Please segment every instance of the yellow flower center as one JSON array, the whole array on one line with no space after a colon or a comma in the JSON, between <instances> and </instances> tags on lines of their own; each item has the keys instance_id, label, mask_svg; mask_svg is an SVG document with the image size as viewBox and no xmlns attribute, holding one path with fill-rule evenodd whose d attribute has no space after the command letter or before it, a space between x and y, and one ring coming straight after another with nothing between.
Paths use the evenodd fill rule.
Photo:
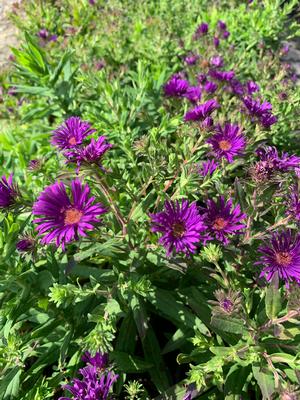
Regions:
<instances>
[{"instance_id":1,"label":"yellow flower center","mask_svg":"<svg viewBox=\"0 0 300 400\"><path fill-rule=\"evenodd\" d=\"M275 257L278 264L284 266L285 266L289 265L292 260L292 259L291 255L287 252L278 252Z\"/></svg>"},{"instance_id":2,"label":"yellow flower center","mask_svg":"<svg viewBox=\"0 0 300 400\"><path fill-rule=\"evenodd\" d=\"M179 222L180 223L175 223L172 225L172 229L173 235L175 238L182 238L184 236L185 232L185 228L184 224Z\"/></svg>"},{"instance_id":3,"label":"yellow flower center","mask_svg":"<svg viewBox=\"0 0 300 400\"><path fill-rule=\"evenodd\" d=\"M230 142L231 141L225 140L221 140L219 143L219 147L220 149L225 151L230 150L232 146Z\"/></svg>"},{"instance_id":4,"label":"yellow flower center","mask_svg":"<svg viewBox=\"0 0 300 400\"><path fill-rule=\"evenodd\" d=\"M69 144L71 145L75 145L77 142L75 137L71 137L69 140Z\"/></svg>"},{"instance_id":5,"label":"yellow flower center","mask_svg":"<svg viewBox=\"0 0 300 400\"><path fill-rule=\"evenodd\" d=\"M227 226L228 222L228 221L220 217L217 217L213 225L213 228L217 230L221 230L225 228Z\"/></svg>"},{"instance_id":6,"label":"yellow flower center","mask_svg":"<svg viewBox=\"0 0 300 400\"><path fill-rule=\"evenodd\" d=\"M64 220L65 225L70 225L78 223L80 221L83 214L82 212L74 208L71 208L65 211Z\"/></svg>"}]
</instances>

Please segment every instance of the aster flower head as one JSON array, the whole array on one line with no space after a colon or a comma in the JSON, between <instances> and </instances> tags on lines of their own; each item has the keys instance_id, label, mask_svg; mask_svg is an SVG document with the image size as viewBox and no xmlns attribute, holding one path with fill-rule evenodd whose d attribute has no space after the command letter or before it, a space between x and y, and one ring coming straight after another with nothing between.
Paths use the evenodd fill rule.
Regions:
<instances>
[{"instance_id":1,"label":"aster flower head","mask_svg":"<svg viewBox=\"0 0 300 400\"><path fill-rule=\"evenodd\" d=\"M183 79L181 75L178 74L174 74L164 86L164 92L165 96L172 97L180 97L184 96L189 86L189 84L187 80Z\"/></svg>"},{"instance_id":2,"label":"aster flower head","mask_svg":"<svg viewBox=\"0 0 300 400\"><path fill-rule=\"evenodd\" d=\"M199 39L200 37L204 36L208 33L208 29L209 27L207 23L204 22L200 24L197 28L194 35L194 39Z\"/></svg>"},{"instance_id":3,"label":"aster flower head","mask_svg":"<svg viewBox=\"0 0 300 400\"><path fill-rule=\"evenodd\" d=\"M249 95L251 95L256 92L260 90L260 88L259 86L256 82L252 81L248 81L246 84L247 88L247 91Z\"/></svg>"},{"instance_id":4,"label":"aster flower head","mask_svg":"<svg viewBox=\"0 0 300 400\"><path fill-rule=\"evenodd\" d=\"M79 370L79 371L82 376L82 381L76 378L72 380L72 385L65 385L63 388L67 390L72 394L72 398L68 397L60 397L59 400L100 400L98 399L104 400L108 399L112 387L114 383L118 378L119 376L110 371L108 372L99 371L96 366L91 366L91 365L83 368Z\"/></svg>"},{"instance_id":5,"label":"aster flower head","mask_svg":"<svg viewBox=\"0 0 300 400\"><path fill-rule=\"evenodd\" d=\"M291 229L273 233L272 235L258 250L261 254L260 260L255 264L264 266L263 267L260 277L265 277L268 282L270 282L276 273L280 279L284 280L287 286L293 281L300 283L300 235L297 233L293 233Z\"/></svg>"},{"instance_id":6,"label":"aster flower head","mask_svg":"<svg viewBox=\"0 0 300 400\"><path fill-rule=\"evenodd\" d=\"M211 94L215 92L217 90L218 86L215 82L208 81L204 84L203 88L205 92L206 90L206 92Z\"/></svg>"},{"instance_id":7,"label":"aster flower head","mask_svg":"<svg viewBox=\"0 0 300 400\"><path fill-rule=\"evenodd\" d=\"M224 197L220 196L216 202L214 200L210 199L207 200L206 208L203 209L204 223L207 225L209 234L211 239L215 239L221 242L225 245L229 243L229 236L238 234L247 226L240 221L246 219L246 214L242 213L239 205L234 207L232 199L225 201Z\"/></svg>"},{"instance_id":8,"label":"aster flower head","mask_svg":"<svg viewBox=\"0 0 300 400\"><path fill-rule=\"evenodd\" d=\"M220 44L220 39L219 38L215 36L213 39L213 43L215 48L218 48Z\"/></svg>"},{"instance_id":9,"label":"aster flower head","mask_svg":"<svg viewBox=\"0 0 300 400\"><path fill-rule=\"evenodd\" d=\"M77 179L72 181L71 186L71 198L67 193L65 184L62 182L57 182L45 188L33 206L33 214L40 217L32 221L37 225L36 229L40 235L44 235L41 241L44 244L49 244L55 241L57 247L61 246L64 251L65 245L75 240L79 240L80 236L84 237L87 236L86 232L94 229L94 225L101 221L97 218L107 211L101 203L94 203L95 197L90 197L90 189L87 184L83 184Z\"/></svg>"},{"instance_id":10,"label":"aster flower head","mask_svg":"<svg viewBox=\"0 0 300 400\"><path fill-rule=\"evenodd\" d=\"M13 175L11 174L8 178L8 180L4 175L0 180L0 209L5 209L15 204L16 200L19 195L19 191L17 185L13 183Z\"/></svg>"},{"instance_id":11,"label":"aster flower head","mask_svg":"<svg viewBox=\"0 0 300 400\"><path fill-rule=\"evenodd\" d=\"M209 75L214 79L218 80L219 81L230 81L234 78L235 74L236 73L232 70L228 71L221 71L213 69L209 71Z\"/></svg>"},{"instance_id":12,"label":"aster flower head","mask_svg":"<svg viewBox=\"0 0 300 400\"><path fill-rule=\"evenodd\" d=\"M212 314L213 316L222 314L229 315L237 314L240 310L242 305L241 304L241 296L239 292L236 292L231 289L230 288L227 292L221 289L219 289L214 292L214 295L217 301L211 300L208 302L213 305Z\"/></svg>"},{"instance_id":13,"label":"aster flower head","mask_svg":"<svg viewBox=\"0 0 300 400\"><path fill-rule=\"evenodd\" d=\"M217 25L220 30L226 30L227 26L225 22L221 20L219 20Z\"/></svg>"},{"instance_id":14,"label":"aster flower head","mask_svg":"<svg viewBox=\"0 0 300 400\"><path fill-rule=\"evenodd\" d=\"M209 175L211 176L216 169L217 169L218 165L214 159L209 160L205 161L204 161L198 169L198 172L200 176L205 177Z\"/></svg>"},{"instance_id":15,"label":"aster flower head","mask_svg":"<svg viewBox=\"0 0 300 400\"><path fill-rule=\"evenodd\" d=\"M36 243L34 238L32 236L28 234L29 235L24 235L20 237L16 244L16 249L21 253L29 253L33 252Z\"/></svg>"},{"instance_id":16,"label":"aster flower head","mask_svg":"<svg viewBox=\"0 0 300 400\"><path fill-rule=\"evenodd\" d=\"M44 28L42 29L38 32L38 35L41 39L46 40L48 38L49 34L48 30L47 30Z\"/></svg>"},{"instance_id":17,"label":"aster flower head","mask_svg":"<svg viewBox=\"0 0 300 400\"><path fill-rule=\"evenodd\" d=\"M202 128L207 131L209 131L213 130L214 126L214 122L212 118L211 117L207 117L202 121L200 123L201 128Z\"/></svg>"},{"instance_id":18,"label":"aster flower head","mask_svg":"<svg viewBox=\"0 0 300 400\"><path fill-rule=\"evenodd\" d=\"M95 356L92 356L90 352L88 351L87 350L83 356L82 355L82 360L86 363L97 368L98 369L104 369L107 367L109 359L108 354L109 353L104 353L96 352Z\"/></svg>"},{"instance_id":19,"label":"aster flower head","mask_svg":"<svg viewBox=\"0 0 300 400\"><path fill-rule=\"evenodd\" d=\"M206 74L200 73L202 74L198 74L197 76L197 80L199 84L201 84L205 82L206 82L207 78Z\"/></svg>"},{"instance_id":20,"label":"aster flower head","mask_svg":"<svg viewBox=\"0 0 300 400\"><path fill-rule=\"evenodd\" d=\"M187 89L185 94L184 95L185 99L186 98L193 103L197 103L201 98L201 91L200 87L196 86L189 86Z\"/></svg>"},{"instance_id":21,"label":"aster flower head","mask_svg":"<svg viewBox=\"0 0 300 400\"><path fill-rule=\"evenodd\" d=\"M87 146L83 147L78 147L65 152L64 154L67 159L67 163L71 163L73 162L77 164L78 168L83 164L96 164L102 169L101 161L103 156L107 150L109 150L112 146L111 144L106 142L106 136L100 136L96 141L93 137L90 142Z\"/></svg>"},{"instance_id":22,"label":"aster flower head","mask_svg":"<svg viewBox=\"0 0 300 400\"><path fill-rule=\"evenodd\" d=\"M267 128L271 126L273 124L277 122L277 118L272 114L272 105L268 102L264 101L262 102L259 100L255 100L249 96L242 99L242 100L244 104L246 112L252 117L252 121L258 120L263 126Z\"/></svg>"},{"instance_id":23,"label":"aster flower head","mask_svg":"<svg viewBox=\"0 0 300 400\"><path fill-rule=\"evenodd\" d=\"M190 55L185 57L184 60L187 65L195 65L197 62L199 58L199 56L198 55L190 54Z\"/></svg>"},{"instance_id":24,"label":"aster flower head","mask_svg":"<svg viewBox=\"0 0 300 400\"><path fill-rule=\"evenodd\" d=\"M244 85L237 79L232 79L230 82L230 86L232 93L233 93L238 96L243 96L245 91Z\"/></svg>"},{"instance_id":25,"label":"aster flower head","mask_svg":"<svg viewBox=\"0 0 300 400\"><path fill-rule=\"evenodd\" d=\"M207 141L212 147L213 152L216 157L220 159L223 157L226 158L229 163L232 163L234 156L242 155L243 150L245 149L246 143L245 138L241 132L241 128L237 125L226 123L223 128L219 123L216 128L216 133L211 137Z\"/></svg>"},{"instance_id":26,"label":"aster flower head","mask_svg":"<svg viewBox=\"0 0 300 400\"><path fill-rule=\"evenodd\" d=\"M219 68L223 66L224 65L224 61L222 57L220 56L213 56L210 60L210 64L212 67Z\"/></svg>"},{"instance_id":27,"label":"aster flower head","mask_svg":"<svg viewBox=\"0 0 300 400\"><path fill-rule=\"evenodd\" d=\"M188 200L182 200L181 202L177 201L176 202L166 201L164 207L164 211L155 214L151 214L150 216L152 220L152 232L160 232L164 235L158 241L166 248L168 257L175 250L176 253L182 252L188 255L195 252L196 246L201 241L201 233L205 230L205 226L195 203L189 204Z\"/></svg>"},{"instance_id":28,"label":"aster flower head","mask_svg":"<svg viewBox=\"0 0 300 400\"><path fill-rule=\"evenodd\" d=\"M274 172L279 171L285 172L294 169L300 166L300 157L283 152L279 156L278 150L273 146L264 146L257 148L256 153L261 161L265 161L268 166L270 170L271 168Z\"/></svg>"},{"instance_id":29,"label":"aster flower head","mask_svg":"<svg viewBox=\"0 0 300 400\"><path fill-rule=\"evenodd\" d=\"M186 121L196 121L203 120L212 114L212 112L219 108L219 105L217 101L213 99L211 99L204 103L197 106L186 113L184 119Z\"/></svg>"},{"instance_id":30,"label":"aster flower head","mask_svg":"<svg viewBox=\"0 0 300 400\"><path fill-rule=\"evenodd\" d=\"M230 32L225 30L222 34L222 36L224 39L228 39L229 35L230 37Z\"/></svg>"},{"instance_id":31,"label":"aster flower head","mask_svg":"<svg viewBox=\"0 0 300 400\"><path fill-rule=\"evenodd\" d=\"M97 130L91 128L90 124L86 121L82 121L79 117L72 116L66 120L55 130L53 132L51 143L55 146L62 150L73 148L81 144L86 137L91 134Z\"/></svg>"}]
</instances>

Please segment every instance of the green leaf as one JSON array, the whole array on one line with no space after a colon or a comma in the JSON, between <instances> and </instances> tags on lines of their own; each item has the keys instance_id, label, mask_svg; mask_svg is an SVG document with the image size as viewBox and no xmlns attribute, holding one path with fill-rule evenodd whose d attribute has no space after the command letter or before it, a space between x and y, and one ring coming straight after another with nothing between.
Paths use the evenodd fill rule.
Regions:
<instances>
[{"instance_id":1,"label":"green leaf","mask_svg":"<svg viewBox=\"0 0 300 400\"><path fill-rule=\"evenodd\" d=\"M266 289L265 303L266 313L267 317L271 320L272 320L277 317L277 316L281 309L281 296L280 291L278 285L278 276L279 275L275 274L271 282L267 288Z\"/></svg>"},{"instance_id":2,"label":"green leaf","mask_svg":"<svg viewBox=\"0 0 300 400\"><path fill-rule=\"evenodd\" d=\"M238 365L233 365L230 369L226 377L225 383L224 392L226 396L235 395L239 396L240 397L244 386L246 383L248 378L251 373L251 366L242 367Z\"/></svg>"},{"instance_id":3,"label":"green leaf","mask_svg":"<svg viewBox=\"0 0 300 400\"><path fill-rule=\"evenodd\" d=\"M140 358L135 356L132 356L124 352L117 351L113 351L110 355L111 360L115 362L117 366L117 368L126 373L142 373L148 370L153 367L153 364L147 362Z\"/></svg>"},{"instance_id":4,"label":"green leaf","mask_svg":"<svg viewBox=\"0 0 300 400\"><path fill-rule=\"evenodd\" d=\"M242 334L245 330L245 328L243 320L236 318L230 317L226 315L220 315L222 314L218 315L214 315L212 318L211 323L213 328L217 328L221 330L222 331L237 334Z\"/></svg>"},{"instance_id":5,"label":"green leaf","mask_svg":"<svg viewBox=\"0 0 300 400\"><path fill-rule=\"evenodd\" d=\"M261 366L253 365L252 369L254 378L255 378L260 388L263 398L263 400L271 400L271 397L275 390L275 386L274 377L271 371L265 370L260 367Z\"/></svg>"}]
</instances>

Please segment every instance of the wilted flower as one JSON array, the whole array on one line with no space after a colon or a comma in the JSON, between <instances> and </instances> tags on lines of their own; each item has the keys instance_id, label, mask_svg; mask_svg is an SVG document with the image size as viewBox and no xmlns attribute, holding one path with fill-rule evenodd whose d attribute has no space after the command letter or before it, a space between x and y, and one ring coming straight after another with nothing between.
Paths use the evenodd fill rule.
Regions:
<instances>
[{"instance_id":1,"label":"wilted flower","mask_svg":"<svg viewBox=\"0 0 300 400\"><path fill-rule=\"evenodd\" d=\"M200 84L204 83L207 79L207 76L206 75L201 73L202 74L198 74L197 76L197 80L199 84Z\"/></svg>"},{"instance_id":2,"label":"wilted flower","mask_svg":"<svg viewBox=\"0 0 300 400\"><path fill-rule=\"evenodd\" d=\"M87 366L79 370L79 371L83 379L81 380L74 378L71 385L65 385L63 388L69 391L74 397L60 397L59 400L100 400L98 399L104 400L108 399L109 394L114 383L118 379L118 375L117 375L110 371L103 371L99 370L96 366Z\"/></svg>"},{"instance_id":3,"label":"wilted flower","mask_svg":"<svg viewBox=\"0 0 300 400\"><path fill-rule=\"evenodd\" d=\"M246 142L245 138L241 132L241 128L237 125L226 123L224 127L221 127L221 125L217 125L215 134L206 141L212 146L214 155L218 158L226 158L229 163L233 163L233 157L236 156L241 155L246 146Z\"/></svg>"},{"instance_id":4,"label":"wilted flower","mask_svg":"<svg viewBox=\"0 0 300 400\"><path fill-rule=\"evenodd\" d=\"M250 97L245 97L244 99L243 97L243 102L246 108L247 113L253 118L253 120L257 119L263 126L267 128L271 126L273 124L277 122L277 117L272 114L272 106L271 104L267 102L262 102L261 104L260 100L256 100Z\"/></svg>"},{"instance_id":5,"label":"wilted flower","mask_svg":"<svg viewBox=\"0 0 300 400\"><path fill-rule=\"evenodd\" d=\"M221 71L212 69L212 70L209 71L209 75L214 79L221 81L230 81L234 78L235 74L235 73L233 70L229 71Z\"/></svg>"},{"instance_id":6,"label":"wilted flower","mask_svg":"<svg viewBox=\"0 0 300 400\"><path fill-rule=\"evenodd\" d=\"M205 230L205 226L195 203L189 204L188 200L182 200L180 204L179 200L175 202L166 201L164 206L165 210L156 214L151 214L150 216L152 220L152 232L160 232L163 234L159 241L167 250L167 255L171 254L174 249L176 253L182 252L188 255L195 252L196 246L200 241L201 237L201 233Z\"/></svg>"},{"instance_id":7,"label":"wilted flower","mask_svg":"<svg viewBox=\"0 0 300 400\"><path fill-rule=\"evenodd\" d=\"M241 301L241 296L239 292L236 292L230 289L226 293L224 290L220 289L214 292L215 298L216 296L217 301L210 300L209 303L214 306L212 309L212 315L218 315L223 314L230 315L237 314L240 310L242 306Z\"/></svg>"},{"instance_id":8,"label":"wilted flower","mask_svg":"<svg viewBox=\"0 0 300 400\"><path fill-rule=\"evenodd\" d=\"M216 100L212 99L204 103L197 106L191 110L188 111L185 115L184 120L187 121L194 121L203 120L219 107L219 105Z\"/></svg>"},{"instance_id":9,"label":"wilted flower","mask_svg":"<svg viewBox=\"0 0 300 400\"><path fill-rule=\"evenodd\" d=\"M41 169L43 161L40 159L33 159L29 161L28 165L28 169L31 171L37 171Z\"/></svg>"},{"instance_id":10,"label":"wilted flower","mask_svg":"<svg viewBox=\"0 0 300 400\"><path fill-rule=\"evenodd\" d=\"M265 161L268 168L274 171L281 171L285 172L296 168L300 166L300 157L294 155L290 155L286 152L282 152L281 157L278 153L278 150L273 146L264 146L257 149L256 152L261 161Z\"/></svg>"},{"instance_id":11,"label":"wilted flower","mask_svg":"<svg viewBox=\"0 0 300 400\"><path fill-rule=\"evenodd\" d=\"M57 247L61 245L64 251L66 244L85 236L87 231L94 229L94 224L101 222L98 217L107 211L101 203L94 203L95 197L90 197L90 189L88 185L84 185L77 179L72 181L71 186L71 190L72 198L69 197L66 191L66 185L62 182L57 182L45 188L33 206L33 214L40 216L32 222L38 224L36 229L40 235L46 234L40 241L45 244L49 244L54 241Z\"/></svg>"},{"instance_id":12,"label":"wilted flower","mask_svg":"<svg viewBox=\"0 0 300 400\"><path fill-rule=\"evenodd\" d=\"M246 214L242 213L239 205L234 207L233 204L232 199L225 201L224 197L220 196L216 202L214 200L210 199L207 200L206 208L203 208L203 212L204 222L207 227L211 239L215 239L221 242L225 245L229 243L229 236L241 233L242 232L238 232L242 230L247 226L243 223L240 222L246 218Z\"/></svg>"},{"instance_id":13,"label":"wilted flower","mask_svg":"<svg viewBox=\"0 0 300 400\"><path fill-rule=\"evenodd\" d=\"M204 177L208 175L212 175L215 170L216 170L218 166L218 162L217 164L214 159L209 160L205 161L204 161L198 169L199 176L200 175Z\"/></svg>"},{"instance_id":14,"label":"wilted flower","mask_svg":"<svg viewBox=\"0 0 300 400\"><path fill-rule=\"evenodd\" d=\"M97 61L96 61L95 65L95 69L98 71L103 69L106 65L106 64L105 60L99 60Z\"/></svg>"},{"instance_id":15,"label":"wilted flower","mask_svg":"<svg viewBox=\"0 0 300 400\"><path fill-rule=\"evenodd\" d=\"M188 87L184 96L186 98L193 103L194 103L198 102L201 98L201 91L200 87L196 86L191 86L189 87Z\"/></svg>"},{"instance_id":16,"label":"wilted flower","mask_svg":"<svg viewBox=\"0 0 300 400\"><path fill-rule=\"evenodd\" d=\"M253 81L248 81L246 84L247 87L247 91L249 95L251 95L256 92L260 90L260 88L258 84Z\"/></svg>"},{"instance_id":17,"label":"wilted flower","mask_svg":"<svg viewBox=\"0 0 300 400\"><path fill-rule=\"evenodd\" d=\"M16 200L19 195L19 191L17 186L13 182L13 175L11 174L8 178L8 180L4 175L0 180L0 209L3 208L7 208L15 204Z\"/></svg>"},{"instance_id":18,"label":"wilted flower","mask_svg":"<svg viewBox=\"0 0 300 400\"><path fill-rule=\"evenodd\" d=\"M277 273L279 278L284 280L287 285L294 280L300 284L300 237L298 233L294 234L290 229L288 230L274 233L258 250L262 255L256 264L265 266L262 271L260 277L264 276L268 282L271 281L275 273Z\"/></svg>"},{"instance_id":19,"label":"wilted flower","mask_svg":"<svg viewBox=\"0 0 300 400\"><path fill-rule=\"evenodd\" d=\"M185 95L187 89L188 89L189 85L188 81L182 78L180 74L174 74L170 79L164 86L164 92L165 96L174 97L181 97Z\"/></svg>"},{"instance_id":20,"label":"wilted flower","mask_svg":"<svg viewBox=\"0 0 300 400\"><path fill-rule=\"evenodd\" d=\"M96 130L91 128L90 124L86 121L82 121L79 117L72 116L66 120L55 130L53 132L51 143L55 146L62 150L67 149L73 148L77 146L82 143L85 138L89 135L95 132Z\"/></svg>"},{"instance_id":21,"label":"wilted flower","mask_svg":"<svg viewBox=\"0 0 300 400\"><path fill-rule=\"evenodd\" d=\"M95 164L101 168L102 168L101 162L102 158L106 151L112 147L112 145L106 142L106 136L101 136L96 140L92 138L90 142L87 146L83 147L76 147L64 153L65 157L67 158L67 162L72 163L72 162L76 163L79 168L83 163L90 164Z\"/></svg>"},{"instance_id":22,"label":"wilted flower","mask_svg":"<svg viewBox=\"0 0 300 400\"><path fill-rule=\"evenodd\" d=\"M288 195L287 205L286 214L291 215L292 218L298 222L300 222L300 201L298 189L295 185L294 187L290 188Z\"/></svg>"},{"instance_id":23,"label":"wilted flower","mask_svg":"<svg viewBox=\"0 0 300 400\"><path fill-rule=\"evenodd\" d=\"M222 37L225 39L226 39L230 36L230 32L229 31L225 31L222 33Z\"/></svg>"},{"instance_id":24,"label":"wilted flower","mask_svg":"<svg viewBox=\"0 0 300 400\"><path fill-rule=\"evenodd\" d=\"M219 20L217 25L220 30L225 30L227 27L226 23L224 21L220 20Z\"/></svg>"},{"instance_id":25,"label":"wilted flower","mask_svg":"<svg viewBox=\"0 0 300 400\"><path fill-rule=\"evenodd\" d=\"M258 184L261 184L266 182L269 181L274 171L273 167L269 165L269 163L265 161L259 161L255 163L249 168L249 175L251 176L252 180Z\"/></svg>"},{"instance_id":26,"label":"wilted flower","mask_svg":"<svg viewBox=\"0 0 300 400\"><path fill-rule=\"evenodd\" d=\"M207 81L204 85L203 89L208 93L212 94L213 93L217 90L218 86L215 82Z\"/></svg>"}]
</instances>

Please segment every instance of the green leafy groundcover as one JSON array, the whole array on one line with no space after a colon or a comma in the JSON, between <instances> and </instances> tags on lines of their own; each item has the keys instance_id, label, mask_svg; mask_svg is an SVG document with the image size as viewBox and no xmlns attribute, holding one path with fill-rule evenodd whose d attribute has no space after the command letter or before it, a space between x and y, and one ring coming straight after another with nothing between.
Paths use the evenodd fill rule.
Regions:
<instances>
[{"instance_id":1,"label":"green leafy groundcover","mask_svg":"<svg viewBox=\"0 0 300 400\"><path fill-rule=\"evenodd\" d=\"M34 400L67 398L97 400L109 398L128 399L298 399L300 380L299 317L300 241L298 230L300 215L299 183L300 143L298 138L300 93L291 67L283 62L288 47L281 42L299 34L299 26L291 16L296 11L298 0L174 1L30 0L15 6L11 17L22 33L19 49L12 49L11 66L1 76L1 152L2 178L0 184L1 307L0 330L0 399ZM71 119L74 126L56 131Z\"/></svg>"}]
</instances>

